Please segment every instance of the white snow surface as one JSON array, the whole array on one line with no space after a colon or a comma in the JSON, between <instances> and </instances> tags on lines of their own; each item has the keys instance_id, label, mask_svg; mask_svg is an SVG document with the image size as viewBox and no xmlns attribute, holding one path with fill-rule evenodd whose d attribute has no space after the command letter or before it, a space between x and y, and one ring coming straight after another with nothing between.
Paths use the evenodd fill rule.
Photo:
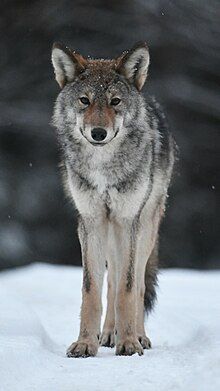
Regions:
<instances>
[{"instance_id":1,"label":"white snow surface","mask_svg":"<svg viewBox=\"0 0 220 391\"><path fill-rule=\"evenodd\" d=\"M174 270L161 271L159 278L158 301L156 308L147 321L147 330L153 344L153 348L140 357L136 355L128 357L115 356L114 349L100 347L97 357L85 358L67 358L64 353L69 344L77 338L79 327L79 317L81 297L82 268L37 264L27 267L0 273L0 391L82 391L86 390L105 391L124 390L128 391L145 390L161 391L165 390L204 391L220 391L220 272L205 272ZM104 308L106 304L106 286L103 294Z\"/></svg>"}]
</instances>

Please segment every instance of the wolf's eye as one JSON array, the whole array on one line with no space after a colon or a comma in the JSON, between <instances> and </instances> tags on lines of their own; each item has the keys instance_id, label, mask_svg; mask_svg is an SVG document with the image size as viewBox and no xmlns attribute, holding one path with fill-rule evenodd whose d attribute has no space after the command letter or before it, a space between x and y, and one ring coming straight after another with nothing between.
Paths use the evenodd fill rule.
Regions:
<instances>
[{"instance_id":1,"label":"wolf's eye","mask_svg":"<svg viewBox=\"0 0 220 391\"><path fill-rule=\"evenodd\" d=\"M121 101L121 99L119 98L113 98L111 101L111 105L114 106L118 105Z\"/></svg>"},{"instance_id":2,"label":"wolf's eye","mask_svg":"<svg viewBox=\"0 0 220 391\"><path fill-rule=\"evenodd\" d=\"M83 103L85 105L89 105L90 103L89 99L86 97L82 97L78 99L82 102L80 103Z\"/></svg>"}]
</instances>

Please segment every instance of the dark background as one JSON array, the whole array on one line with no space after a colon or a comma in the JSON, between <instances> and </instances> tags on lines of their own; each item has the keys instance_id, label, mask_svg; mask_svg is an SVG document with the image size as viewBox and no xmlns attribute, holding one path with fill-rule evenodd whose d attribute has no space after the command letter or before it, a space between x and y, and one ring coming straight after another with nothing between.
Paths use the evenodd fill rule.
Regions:
<instances>
[{"instance_id":1,"label":"dark background","mask_svg":"<svg viewBox=\"0 0 220 391\"><path fill-rule=\"evenodd\" d=\"M121 0L109 1L43 1L1 1L0 20L0 91L0 268L22 265L35 261L75 264L80 264L80 252L76 232L76 215L63 192L58 168L59 154L53 130L49 124L54 101L59 89L54 79L50 58L52 43L58 40L86 55L106 58L116 56L139 40L146 40L150 46L151 61L149 77L144 90L155 95L164 108L180 150L180 155L168 202L167 214L161 229L161 265L166 266L204 268L219 267L220 240L219 235L217 202L219 198L219 108L220 104L219 93L220 64L219 59L220 25L219 0L137 1Z\"/></svg>"}]
</instances>

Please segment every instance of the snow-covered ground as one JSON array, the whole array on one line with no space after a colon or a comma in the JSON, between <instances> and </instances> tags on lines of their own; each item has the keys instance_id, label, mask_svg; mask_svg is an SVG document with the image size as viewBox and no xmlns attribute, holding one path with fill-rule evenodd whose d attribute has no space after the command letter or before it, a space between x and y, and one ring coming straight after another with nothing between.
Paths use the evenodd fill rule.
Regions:
<instances>
[{"instance_id":1,"label":"snow-covered ground","mask_svg":"<svg viewBox=\"0 0 220 391\"><path fill-rule=\"evenodd\" d=\"M114 355L114 349L100 348L97 357L84 359L69 359L65 357L66 347L78 336L82 270L77 268L38 264L28 267L0 274L0 391L77 391L92 390L97 391L132 390L160 391L167 390L202 391L220 391L220 272L200 272L176 270L162 271L159 278L158 303L148 322L148 332L153 344L153 349L145 352L144 356L119 357Z\"/></svg>"}]
</instances>

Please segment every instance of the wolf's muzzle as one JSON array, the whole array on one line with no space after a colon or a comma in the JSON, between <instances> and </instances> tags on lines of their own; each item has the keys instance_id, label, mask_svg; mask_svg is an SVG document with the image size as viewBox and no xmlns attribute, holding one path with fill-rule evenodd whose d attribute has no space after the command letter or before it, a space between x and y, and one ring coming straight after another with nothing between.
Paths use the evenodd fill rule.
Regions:
<instances>
[{"instance_id":1,"label":"wolf's muzzle","mask_svg":"<svg viewBox=\"0 0 220 391\"><path fill-rule=\"evenodd\" d=\"M93 128L91 132L92 139L97 142L103 141L106 137L107 135L107 131L105 129L101 128Z\"/></svg>"}]
</instances>

